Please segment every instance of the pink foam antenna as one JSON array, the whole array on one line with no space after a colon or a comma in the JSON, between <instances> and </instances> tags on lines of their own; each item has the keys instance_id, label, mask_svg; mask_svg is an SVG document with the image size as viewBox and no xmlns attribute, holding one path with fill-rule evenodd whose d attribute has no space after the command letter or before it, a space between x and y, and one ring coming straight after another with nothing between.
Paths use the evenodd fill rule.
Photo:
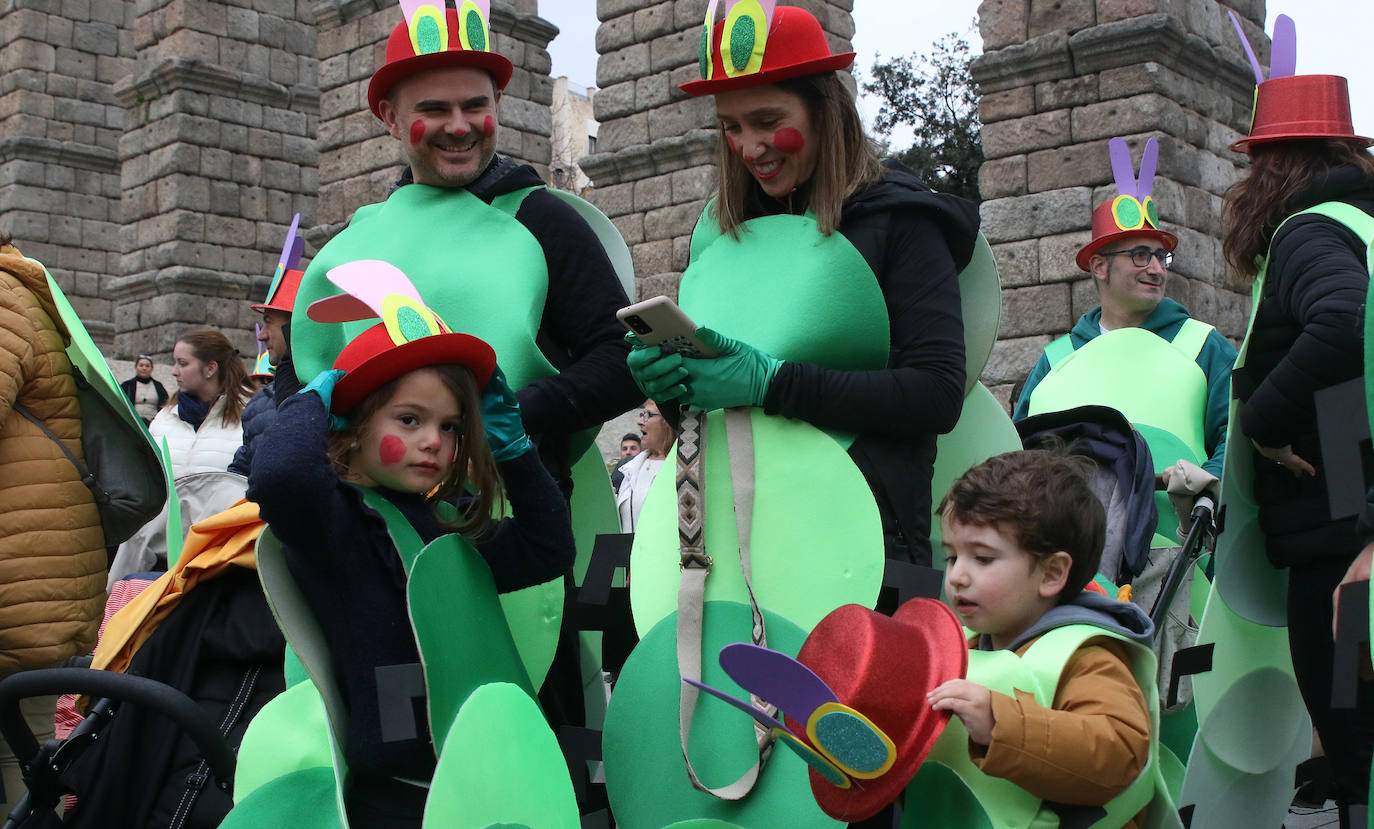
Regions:
<instances>
[{"instance_id":1,"label":"pink foam antenna","mask_svg":"<svg viewBox=\"0 0 1374 829\"><path fill-rule=\"evenodd\" d=\"M447 0L399 0L399 4L406 20L409 24L415 14L421 7L428 6L437 8L441 13L445 13L445 8L447 4Z\"/></svg>"},{"instance_id":2,"label":"pink foam antenna","mask_svg":"<svg viewBox=\"0 0 1374 829\"><path fill-rule=\"evenodd\" d=\"M1119 195L1126 195L1141 198L1138 191L1134 167L1132 162L1130 150L1124 139L1119 137L1113 137L1109 143L1109 151L1113 175Z\"/></svg>"},{"instance_id":3,"label":"pink foam antenna","mask_svg":"<svg viewBox=\"0 0 1374 829\"><path fill-rule=\"evenodd\" d=\"M1240 39L1244 51L1251 65L1256 84L1258 85L1264 82L1264 74L1260 63L1244 32L1239 20L1233 11L1228 11L1228 15Z\"/></svg>"},{"instance_id":4,"label":"pink foam antenna","mask_svg":"<svg viewBox=\"0 0 1374 829\"><path fill-rule=\"evenodd\" d=\"M1297 48L1296 39L1296 28L1293 19L1283 13L1275 18L1271 47L1269 78L1289 77L1296 73Z\"/></svg>"},{"instance_id":5,"label":"pink foam antenna","mask_svg":"<svg viewBox=\"0 0 1374 829\"><path fill-rule=\"evenodd\" d=\"M760 6L763 12L765 21L765 34L771 27L777 0L731 0L727 6L725 11L725 15L728 19L731 10L742 2L753 2ZM724 34L728 37L729 33Z\"/></svg>"},{"instance_id":6,"label":"pink foam antenna","mask_svg":"<svg viewBox=\"0 0 1374 829\"><path fill-rule=\"evenodd\" d=\"M1159 149L1158 142L1153 138L1149 138L1146 143L1143 152L1138 180L1136 197L1142 201L1151 195L1157 167Z\"/></svg>"},{"instance_id":7,"label":"pink foam antenna","mask_svg":"<svg viewBox=\"0 0 1374 829\"><path fill-rule=\"evenodd\" d=\"M383 301L388 295L400 294L424 305L416 289L404 273L391 263L379 260L354 260L327 270L326 277L346 293L312 302L307 309L307 316L314 321L324 323L340 323L381 317Z\"/></svg>"}]
</instances>

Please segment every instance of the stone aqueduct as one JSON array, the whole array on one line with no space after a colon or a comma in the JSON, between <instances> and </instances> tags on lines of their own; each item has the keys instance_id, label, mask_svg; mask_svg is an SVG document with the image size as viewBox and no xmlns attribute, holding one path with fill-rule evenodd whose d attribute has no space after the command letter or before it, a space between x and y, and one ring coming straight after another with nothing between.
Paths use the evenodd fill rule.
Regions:
<instances>
[{"instance_id":1,"label":"stone aqueduct","mask_svg":"<svg viewBox=\"0 0 1374 829\"><path fill-rule=\"evenodd\" d=\"M249 353L253 316L245 301L264 292L292 213L302 213L310 255L362 204L382 199L398 168L397 149L365 108L365 87L397 15L395 0L0 0L0 228L13 234L28 255L44 260L110 355L167 354L178 331L203 322L223 328ZM1162 142L1156 196L1181 242L1170 293L1234 338L1244 330L1246 302L1227 286L1219 239L1220 194L1236 176L1239 158L1225 148L1248 121L1253 82L1224 16L1228 7L1242 18L1251 42L1265 45L1262 0L983 0L978 12L985 53L975 63L987 161L980 173L984 230L994 246L1004 283L1002 332L983 380L1004 396L1047 341L1095 303L1093 288L1072 265L1073 252L1087 239L1090 209L1112 191L1105 139L1123 134L1135 148L1152 135ZM598 0L597 152L581 164L596 186L590 198L615 221L632 250L641 295L672 293L687 259L687 236L712 184L713 112L709 101L682 96L676 84L695 76L698 32L707 0ZM491 22L496 47L518 66L501 106L500 150L544 168L550 159L552 81L547 46L558 30L538 15L538 0L495 0ZM854 35L853 0L791 0L817 14L837 49Z\"/></svg>"}]
</instances>

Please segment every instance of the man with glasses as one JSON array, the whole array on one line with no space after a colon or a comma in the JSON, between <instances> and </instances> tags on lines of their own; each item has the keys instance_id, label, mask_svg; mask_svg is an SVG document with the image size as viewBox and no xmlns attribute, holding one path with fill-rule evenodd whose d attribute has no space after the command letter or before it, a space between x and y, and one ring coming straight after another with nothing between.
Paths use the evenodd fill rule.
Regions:
<instances>
[{"instance_id":1,"label":"man with glasses","mask_svg":"<svg viewBox=\"0 0 1374 829\"><path fill-rule=\"evenodd\" d=\"M1186 459L1221 477L1230 393L1230 374L1237 350L1212 326L1192 318L1184 306L1164 295L1177 238L1158 227L1154 200L1146 193L1118 195L1093 211L1093 237L1076 255L1077 266L1092 276L1101 304L1081 317L1070 333L1048 344L1028 377L1014 411L1014 419L1086 405L1106 405L1120 410L1150 442L1156 471L1165 474L1180 459Z\"/></svg>"}]
</instances>

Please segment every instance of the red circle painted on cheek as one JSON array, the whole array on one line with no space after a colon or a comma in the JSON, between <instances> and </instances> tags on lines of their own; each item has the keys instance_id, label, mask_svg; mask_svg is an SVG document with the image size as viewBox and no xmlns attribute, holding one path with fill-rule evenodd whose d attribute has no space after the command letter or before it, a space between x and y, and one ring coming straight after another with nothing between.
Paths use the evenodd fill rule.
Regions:
<instances>
[{"instance_id":1,"label":"red circle painted on cheek","mask_svg":"<svg viewBox=\"0 0 1374 829\"><path fill-rule=\"evenodd\" d=\"M426 131L424 121L418 120L412 124L409 133L410 144L418 144L424 139Z\"/></svg>"},{"instance_id":2,"label":"red circle painted on cheek","mask_svg":"<svg viewBox=\"0 0 1374 829\"><path fill-rule=\"evenodd\" d=\"M401 439L393 435L387 435L380 440L378 453L380 462L385 465L395 465L404 458L406 451L404 443Z\"/></svg>"},{"instance_id":3,"label":"red circle painted on cheek","mask_svg":"<svg viewBox=\"0 0 1374 829\"><path fill-rule=\"evenodd\" d=\"M790 155L798 153L804 148L805 141L799 130L791 127L785 127L776 131L773 138L773 145L778 151Z\"/></svg>"},{"instance_id":4,"label":"red circle painted on cheek","mask_svg":"<svg viewBox=\"0 0 1374 829\"><path fill-rule=\"evenodd\" d=\"M483 133L486 138L491 138L495 136L496 132L496 121L492 115L486 115L483 125Z\"/></svg>"}]
</instances>

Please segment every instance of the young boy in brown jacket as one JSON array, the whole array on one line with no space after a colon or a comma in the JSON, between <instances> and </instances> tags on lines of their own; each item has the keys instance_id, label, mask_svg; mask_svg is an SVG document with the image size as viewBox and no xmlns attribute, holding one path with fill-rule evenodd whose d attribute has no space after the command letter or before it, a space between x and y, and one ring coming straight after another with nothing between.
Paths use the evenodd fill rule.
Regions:
<instances>
[{"instance_id":1,"label":"young boy in brown jacket","mask_svg":"<svg viewBox=\"0 0 1374 829\"><path fill-rule=\"evenodd\" d=\"M1009 650L1033 664L1027 653L1045 633L1076 624L1102 629L1104 636L1088 634L1066 659L1055 683L1051 672L1052 704L1046 705L1019 685L1004 685L1011 693L995 692L978 681L977 660L970 660L970 678L946 681L927 695L934 709L952 711L967 729L970 760L982 773L1011 781L1064 817L1064 810L1115 806L1126 826L1137 826L1144 815L1141 786L1134 787L1130 803L1114 802L1141 776L1150 760L1152 715L1132 660L1149 647L1153 627L1148 617L1135 606L1086 589L1096 572L1105 536L1105 511L1088 486L1086 461L1057 453L1039 450L1009 453L989 459L958 479L940 505L947 598L966 628L979 634L969 642L974 651Z\"/></svg>"}]
</instances>

